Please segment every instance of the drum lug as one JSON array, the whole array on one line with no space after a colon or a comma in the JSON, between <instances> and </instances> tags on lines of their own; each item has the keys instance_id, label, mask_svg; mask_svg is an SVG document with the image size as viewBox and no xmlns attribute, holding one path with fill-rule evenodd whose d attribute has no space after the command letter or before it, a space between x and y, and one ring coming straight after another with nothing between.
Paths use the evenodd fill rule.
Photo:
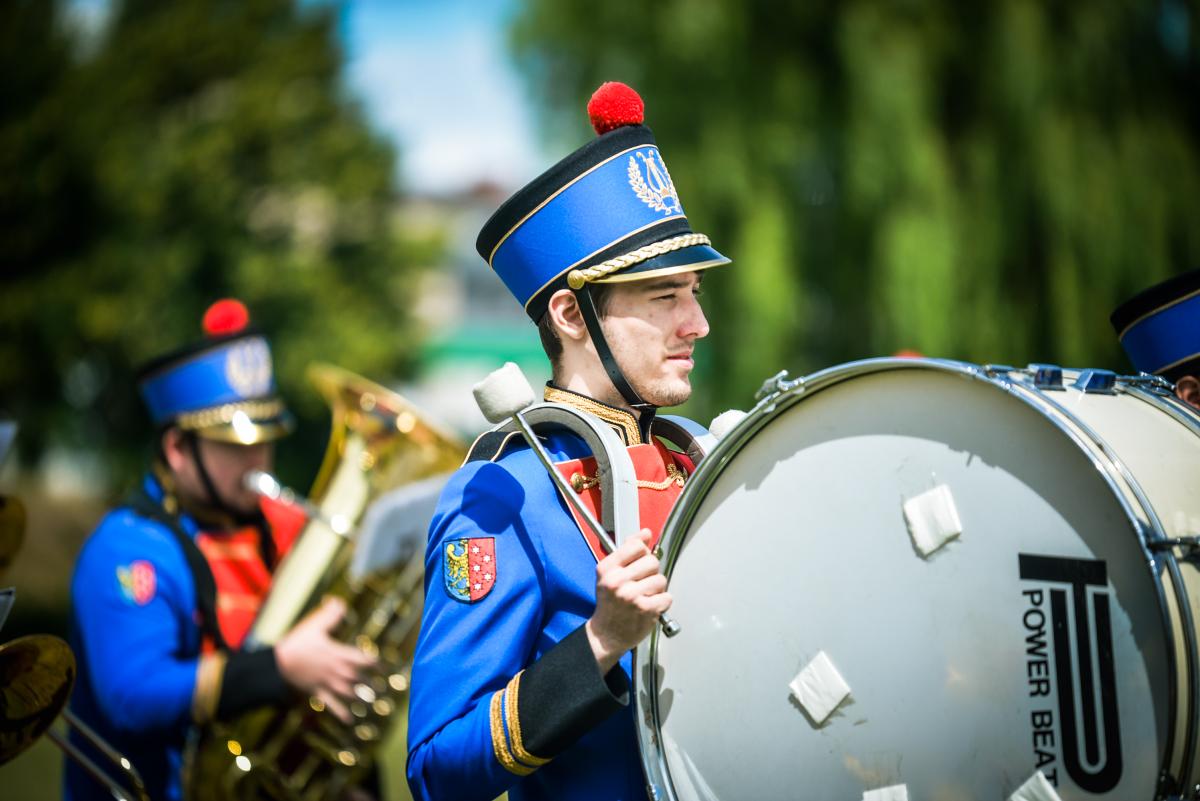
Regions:
<instances>
[{"instance_id":1,"label":"drum lug","mask_svg":"<svg viewBox=\"0 0 1200 801\"><path fill-rule=\"evenodd\" d=\"M760 401L770 396L790 391L804 385L804 377L799 377L792 381L787 380L788 372L785 368L764 382L754 396L756 401Z\"/></svg>"},{"instance_id":2,"label":"drum lug","mask_svg":"<svg viewBox=\"0 0 1200 801\"><path fill-rule=\"evenodd\" d=\"M1033 379L1033 384L1036 389L1054 391L1064 391L1062 368L1057 365L1036 363L1030 363L1026 369Z\"/></svg>"},{"instance_id":3,"label":"drum lug","mask_svg":"<svg viewBox=\"0 0 1200 801\"><path fill-rule=\"evenodd\" d=\"M1115 394L1114 386L1116 381L1116 375L1113 371L1098 369L1086 369L1081 371L1073 386L1086 394Z\"/></svg>"}]
</instances>

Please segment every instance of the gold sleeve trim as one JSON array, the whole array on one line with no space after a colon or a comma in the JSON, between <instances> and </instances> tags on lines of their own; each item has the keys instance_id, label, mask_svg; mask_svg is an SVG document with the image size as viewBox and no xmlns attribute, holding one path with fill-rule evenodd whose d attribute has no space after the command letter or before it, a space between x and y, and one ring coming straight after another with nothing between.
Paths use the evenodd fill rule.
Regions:
<instances>
[{"instance_id":1,"label":"gold sleeve trim","mask_svg":"<svg viewBox=\"0 0 1200 801\"><path fill-rule=\"evenodd\" d=\"M214 719L221 689L228 656L221 651L202 655L198 664L192 703L192 718L197 723L202 724Z\"/></svg>"},{"instance_id":2,"label":"gold sleeve trim","mask_svg":"<svg viewBox=\"0 0 1200 801\"><path fill-rule=\"evenodd\" d=\"M520 671L508 684L506 690L505 706L507 723L513 754L521 762L534 767L539 767L548 763L549 759L538 757L525 750L519 719L518 707L519 685L521 676L524 671Z\"/></svg>"},{"instance_id":3,"label":"gold sleeve trim","mask_svg":"<svg viewBox=\"0 0 1200 801\"><path fill-rule=\"evenodd\" d=\"M534 772L535 768L519 763L512 755L509 749L503 718L503 701L506 690L498 690L493 694L490 706L490 728L494 755L499 763L511 773L521 776L527 776Z\"/></svg>"}]
</instances>

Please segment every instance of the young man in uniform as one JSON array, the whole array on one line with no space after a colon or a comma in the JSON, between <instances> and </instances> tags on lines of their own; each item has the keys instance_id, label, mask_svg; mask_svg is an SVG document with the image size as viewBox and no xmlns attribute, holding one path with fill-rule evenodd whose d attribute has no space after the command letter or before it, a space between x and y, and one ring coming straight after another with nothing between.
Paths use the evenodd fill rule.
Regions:
<instances>
[{"instance_id":1,"label":"young man in uniform","mask_svg":"<svg viewBox=\"0 0 1200 801\"><path fill-rule=\"evenodd\" d=\"M70 704L75 714L131 761L143 778L151 799L180 799L182 759L186 736L194 725L234 716L255 706L285 702L293 691L313 695L340 711L360 670L372 661L357 649L331 640L329 632L345 611L339 602L328 602L292 629L275 647L252 651L239 650L269 589L272 571L302 527L303 516L279 505L265 505L241 483L249 470L272 470L274 441L289 431L293 421L276 392L267 340L248 326L246 307L234 300L212 305L204 318L205 340L156 360L141 372L138 386L159 434L156 457L136 492L103 519L81 550L73 578L71 644L77 655L79 672ZM109 798L108 792L70 761L66 762L65 797L71 801Z\"/></svg>"},{"instance_id":2,"label":"young man in uniform","mask_svg":"<svg viewBox=\"0 0 1200 801\"><path fill-rule=\"evenodd\" d=\"M604 84L588 106L598 137L563 160L508 200L484 226L476 246L538 326L554 371L544 398L593 415L608 423L625 443L637 474L642 532L607 555L590 532L585 535L533 452L518 438L483 437L447 486L431 525L426 561L426 603L413 670L407 776L415 797L424 801L489 800L506 791L510 800L646 799L629 695L632 648L648 635L671 600L653 550L692 465L650 435L656 409L681 403L690 396L693 348L710 330L699 304L700 270L729 262L692 231L652 135L642 124L642 101L622 84ZM546 449L574 490L595 510L598 500L595 460L575 436L552 431L543 438Z\"/></svg>"},{"instance_id":3,"label":"young man in uniform","mask_svg":"<svg viewBox=\"0 0 1200 801\"><path fill-rule=\"evenodd\" d=\"M1174 384L1176 397L1195 408L1200 410L1200 269L1175 276L1143 291L1119 306L1109 317L1133 366L1139 371L1163 376Z\"/></svg>"}]
</instances>

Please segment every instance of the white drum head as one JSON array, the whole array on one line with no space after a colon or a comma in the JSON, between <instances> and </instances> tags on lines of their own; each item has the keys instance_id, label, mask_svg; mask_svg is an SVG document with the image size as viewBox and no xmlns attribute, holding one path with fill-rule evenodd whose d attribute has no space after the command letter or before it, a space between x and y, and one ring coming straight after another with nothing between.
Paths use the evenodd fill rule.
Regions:
<instances>
[{"instance_id":1,"label":"white drum head","mask_svg":"<svg viewBox=\"0 0 1200 801\"><path fill-rule=\"evenodd\" d=\"M1168 725L1170 675L1160 588L1126 510L1092 459L1047 417L1001 387L961 369L925 363L856 375L777 411L758 411L758 432L724 444L692 480L668 531L668 575L681 635L638 650L638 674L645 755L652 785L667 798L736 801L859 799L865 791L903 784L914 801L1005 799L1040 768L1065 801L1097 797L1135 799L1154 796ZM903 502L945 484L961 521L961 535L923 559L909 535ZM815 722L792 694L788 684L822 651L851 688L851 695L824 722Z\"/></svg>"}]
</instances>

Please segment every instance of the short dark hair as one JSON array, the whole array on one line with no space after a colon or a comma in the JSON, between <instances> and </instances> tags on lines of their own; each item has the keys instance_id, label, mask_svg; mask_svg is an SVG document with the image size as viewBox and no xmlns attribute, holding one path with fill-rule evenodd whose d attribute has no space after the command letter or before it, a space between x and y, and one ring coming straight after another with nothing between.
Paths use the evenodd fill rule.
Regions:
<instances>
[{"instance_id":1,"label":"short dark hair","mask_svg":"<svg viewBox=\"0 0 1200 801\"><path fill-rule=\"evenodd\" d=\"M542 346L553 369L557 370L563 351L562 343L558 333L553 324L548 311L542 315L537 324L538 332ZM612 284L597 283L589 285L588 290L591 294L598 313L601 318L606 316L611 298Z\"/></svg>"}]
</instances>

